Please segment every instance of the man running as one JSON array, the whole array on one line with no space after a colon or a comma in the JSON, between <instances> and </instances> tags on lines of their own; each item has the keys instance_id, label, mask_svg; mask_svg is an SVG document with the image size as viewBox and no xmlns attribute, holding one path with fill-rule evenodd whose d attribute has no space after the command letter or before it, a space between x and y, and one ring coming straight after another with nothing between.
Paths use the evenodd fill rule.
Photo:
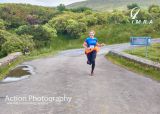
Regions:
<instances>
[{"instance_id":1,"label":"man running","mask_svg":"<svg viewBox=\"0 0 160 114\"><path fill-rule=\"evenodd\" d=\"M93 76L94 75L95 61L97 53L99 47L103 46L105 44L99 44L97 38L93 37L95 36L95 30L94 32L93 30L89 32L89 37L85 39L84 44L83 42L83 47L86 48L84 49L89 51L87 52L85 52L87 56L87 60L88 58L87 63L87 64L91 65L91 76Z\"/></svg>"}]
</instances>

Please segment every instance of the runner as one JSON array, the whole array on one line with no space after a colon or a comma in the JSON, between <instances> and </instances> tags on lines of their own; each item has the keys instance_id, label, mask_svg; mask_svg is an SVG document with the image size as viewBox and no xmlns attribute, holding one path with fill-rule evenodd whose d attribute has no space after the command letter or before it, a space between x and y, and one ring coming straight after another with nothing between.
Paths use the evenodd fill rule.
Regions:
<instances>
[{"instance_id":1,"label":"runner","mask_svg":"<svg viewBox=\"0 0 160 114\"><path fill-rule=\"evenodd\" d=\"M91 65L91 76L93 76L94 75L95 61L98 50L99 52L99 47L101 47L105 45L103 44L99 44L97 38L93 37L95 36L95 30L94 32L93 30L89 32L89 37L87 38L86 39L83 44L83 46L85 49L85 53L87 56L87 60L88 58L87 63L87 64Z\"/></svg>"}]
</instances>

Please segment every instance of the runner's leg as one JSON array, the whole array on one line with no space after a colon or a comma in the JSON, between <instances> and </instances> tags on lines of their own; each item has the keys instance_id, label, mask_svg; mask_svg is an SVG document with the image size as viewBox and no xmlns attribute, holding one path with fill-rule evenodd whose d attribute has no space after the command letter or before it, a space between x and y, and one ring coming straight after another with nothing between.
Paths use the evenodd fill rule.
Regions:
<instances>
[{"instance_id":1,"label":"runner's leg","mask_svg":"<svg viewBox=\"0 0 160 114\"><path fill-rule=\"evenodd\" d=\"M88 58L87 63L87 64L91 65L92 54L90 53L87 54L87 60Z\"/></svg>"},{"instance_id":2,"label":"runner's leg","mask_svg":"<svg viewBox=\"0 0 160 114\"><path fill-rule=\"evenodd\" d=\"M92 57L91 58L92 67L91 74L93 74L95 67L95 61L97 52L95 51L94 50L91 54Z\"/></svg>"}]
</instances>

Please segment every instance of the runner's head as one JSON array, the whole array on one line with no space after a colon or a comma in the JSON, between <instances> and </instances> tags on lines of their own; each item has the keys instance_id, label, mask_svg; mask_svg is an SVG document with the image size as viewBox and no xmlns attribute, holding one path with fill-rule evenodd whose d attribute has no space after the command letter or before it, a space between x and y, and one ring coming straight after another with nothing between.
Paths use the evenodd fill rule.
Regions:
<instances>
[{"instance_id":1,"label":"runner's head","mask_svg":"<svg viewBox=\"0 0 160 114\"><path fill-rule=\"evenodd\" d=\"M89 33L90 38L94 38L95 32L94 30L91 30Z\"/></svg>"}]
</instances>

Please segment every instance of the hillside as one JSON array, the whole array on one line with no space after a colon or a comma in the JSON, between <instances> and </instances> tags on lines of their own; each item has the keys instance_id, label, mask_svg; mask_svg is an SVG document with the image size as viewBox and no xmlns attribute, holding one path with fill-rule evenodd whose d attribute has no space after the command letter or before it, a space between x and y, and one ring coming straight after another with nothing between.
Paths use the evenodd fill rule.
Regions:
<instances>
[{"instance_id":1,"label":"hillside","mask_svg":"<svg viewBox=\"0 0 160 114\"><path fill-rule=\"evenodd\" d=\"M10 3L6 3L4 4L0 4L0 19L2 19L6 21L9 25L9 26L17 28L15 27L17 27L24 24L43 24L47 22L54 16L56 12L55 8L46 7L33 5L27 4L18 4Z\"/></svg>"},{"instance_id":2,"label":"hillside","mask_svg":"<svg viewBox=\"0 0 160 114\"><path fill-rule=\"evenodd\" d=\"M150 6L150 5L157 4L157 5L160 4L160 0L85 0L87 1L78 2L71 4L66 7L70 8L74 8L83 6L91 8L94 10L99 10L103 11L116 9L126 9L126 6L129 4L136 3L140 6L144 8L146 8Z\"/></svg>"}]
</instances>

